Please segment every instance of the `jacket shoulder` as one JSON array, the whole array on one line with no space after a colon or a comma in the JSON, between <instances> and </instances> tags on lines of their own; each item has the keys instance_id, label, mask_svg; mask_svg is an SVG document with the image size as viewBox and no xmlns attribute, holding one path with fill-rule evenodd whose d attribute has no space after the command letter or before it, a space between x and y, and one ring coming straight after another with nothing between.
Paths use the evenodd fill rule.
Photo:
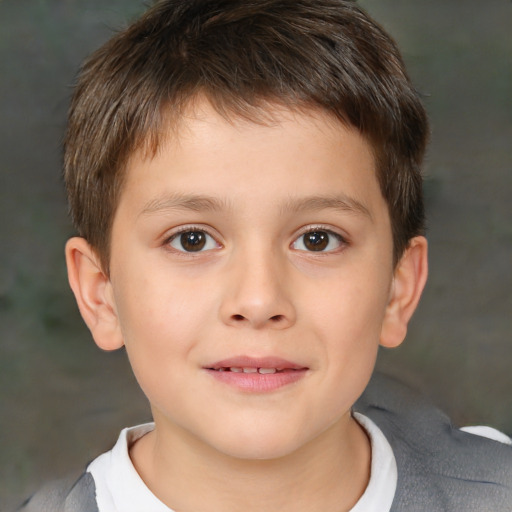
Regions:
<instances>
[{"instance_id":1,"label":"jacket shoulder","mask_svg":"<svg viewBox=\"0 0 512 512\"><path fill-rule=\"evenodd\" d=\"M98 512L95 494L95 486L93 478L90 473L83 473L78 480L69 478L54 481L49 483L44 486L22 505L18 512Z\"/></svg>"},{"instance_id":2,"label":"jacket shoulder","mask_svg":"<svg viewBox=\"0 0 512 512\"><path fill-rule=\"evenodd\" d=\"M411 510L428 512L443 510L510 512L512 500L512 446L462 431L454 427L448 417L420 395L398 381L377 373L353 409L374 420L382 431L393 449L398 468L398 479L393 511Z\"/></svg>"}]
</instances>

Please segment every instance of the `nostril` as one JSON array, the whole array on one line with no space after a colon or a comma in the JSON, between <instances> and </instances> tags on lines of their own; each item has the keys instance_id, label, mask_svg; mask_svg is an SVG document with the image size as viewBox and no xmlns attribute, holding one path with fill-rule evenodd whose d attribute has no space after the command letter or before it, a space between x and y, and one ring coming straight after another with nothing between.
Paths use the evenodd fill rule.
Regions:
<instances>
[{"instance_id":1,"label":"nostril","mask_svg":"<svg viewBox=\"0 0 512 512\"><path fill-rule=\"evenodd\" d=\"M271 317L270 316L269 320L275 323L279 323L280 322L284 319L284 315L275 315ZM240 314L239 314L232 315L232 319L237 322L241 322L246 320L246 317Z\"/></svg>"}]
</instances>

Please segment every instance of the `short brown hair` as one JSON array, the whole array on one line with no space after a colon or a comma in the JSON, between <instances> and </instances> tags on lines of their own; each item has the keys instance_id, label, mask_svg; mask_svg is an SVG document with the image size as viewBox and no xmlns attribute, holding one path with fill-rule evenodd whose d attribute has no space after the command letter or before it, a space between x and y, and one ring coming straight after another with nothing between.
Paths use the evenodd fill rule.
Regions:
<instances>
[{"instance_id":1,"label":"short brown hair","mask_svg":"<svg viewBox=\"0 0 512 512\"><path fill-rule=\"evenodd\" d=\"M131 154L142 147L157 150L162 123L178 118L188 104L199 95L205 96L220 113L254 119L272 104L294 109L321 109L358 130L369 142L374 150L380 187L388 206L392 224L395 263L413 238L424 231L424 210L420 169L426 145L428 126L424 108L406 73L399 50L390 36L351 0L164 0L158 2L131 26L116 35L89 58L81 69L70 109L64 156L64 173L72 218L78 231L97 251L107 272L111 230L123 180L123 171Z\"/></svg>"}]
</instances>

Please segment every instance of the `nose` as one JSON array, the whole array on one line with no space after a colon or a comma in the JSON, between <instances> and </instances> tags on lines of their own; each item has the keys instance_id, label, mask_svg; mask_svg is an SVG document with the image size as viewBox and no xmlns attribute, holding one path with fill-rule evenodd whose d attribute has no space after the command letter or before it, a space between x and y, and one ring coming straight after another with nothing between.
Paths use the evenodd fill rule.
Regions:
<instances>
[{"instance_id":1,"label":"nose","mask_svg":"<svg viewBox=\"0 0 512 512\"><path fill-rule=\"evenodd\" d=\"M291 284L285 262L280 260L279 255L256 253L249 254L245 252L237 255L233 255L224 289L223 299L220 309L221 320L226 324L237 327L251 327L255 329L269 328L274 329L284 329L292 326L296 320L296 312L292 298Z\"/></svg>"}]
</instances>

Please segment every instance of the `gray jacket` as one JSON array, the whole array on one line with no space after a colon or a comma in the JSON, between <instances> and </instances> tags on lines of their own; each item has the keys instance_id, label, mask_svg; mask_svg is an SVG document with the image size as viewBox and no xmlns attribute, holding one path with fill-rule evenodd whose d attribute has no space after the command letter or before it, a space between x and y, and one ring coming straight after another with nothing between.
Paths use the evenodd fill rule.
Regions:
<instances>
[{"instance_id":1,"label":"gray jacket","mask_svg":"<svg viewBox=\"0 0 512 512\"><path fill-rule=\"evenodd\" d=\"M376 374L353 409L371 418L381 429L391 445L397 462L398 474L397 488L391 512L512 512L512 447L501 443L454 429L446 416L418 395L391 378ZM40 490L21 508L19 512L99 512L96 504L94 482L90 474L84 473L76 482L64 481L55 482Z\"/></svg>"}]
</instances>

